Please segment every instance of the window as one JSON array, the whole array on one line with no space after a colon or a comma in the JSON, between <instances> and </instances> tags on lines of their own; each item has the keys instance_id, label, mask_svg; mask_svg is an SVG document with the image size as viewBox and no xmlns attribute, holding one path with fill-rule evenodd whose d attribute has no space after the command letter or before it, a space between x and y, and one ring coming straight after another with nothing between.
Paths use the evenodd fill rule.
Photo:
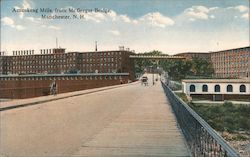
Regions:
<instances>
[{"instance_id":1,"label":"window","mask_svg":"<svg viewBox=\"0 0 250 157\"><path fill-rule=\"evenodd\" d=\"M233 86L232 85L228 85L227 88L227 92L233 92Z\"/></svg>"},{"instance_id":2,"label":"window","mask_svg":"<svg viewBox=\"0 0 250 157\"><path fill-rule=\"evenodd\" d=\"M208 92L208 86L207 85L203 85L202 88L202 92Z\"/></svg>"},{"instance_id":3,"label":"window","mask_svg":"<svg viewBox=\"0 0 250 157\"><path fill-rule=\"evenodd\" d=\"M195 85L190 85L190 92L195 92Z\"/></svg>"},{"instance_id":4,"label":"window","mask_svg":"<svg viewBox=\"0 0 250 157\"><path fill-rule=\"evenodd\" d=\"M214 90L216 92L220 92L220 85L215 85Z\"/></svg>"},{"instance_id":5,"label":"window","mask_svg":"<svg viewBox=\"0 0 250 157\"><path fill-rule=\"evenodd\" d=\"M246 92L246 86L244 85L240 85L240 92Z\"/></svg>"}]
</instances>

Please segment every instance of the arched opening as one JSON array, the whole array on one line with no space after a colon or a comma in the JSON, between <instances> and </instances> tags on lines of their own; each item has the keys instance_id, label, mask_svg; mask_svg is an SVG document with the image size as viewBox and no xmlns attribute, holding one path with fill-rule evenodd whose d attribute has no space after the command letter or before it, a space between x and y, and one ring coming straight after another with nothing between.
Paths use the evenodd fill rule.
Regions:
<instances>
[{"instance_id":1,"label":"arched opening","mask_svg":"<svg viewBox=\"0 0 250 157\"><path fill-rule=\"evenodd\" d=\"M216 92L220 92L220 85L215 85L214 90Z\"/></svg>"},{"instance_id":2,"label":"arched opening","mask_svg":"<svg viewBox=\"0 0 250 157\"><path fill-rule=\"evenodd\" d=\"M190 92L195 92L195 85L190 85Z\"/></svg>"},{"instance_id":3,"label":"arched opening","mask_svg":"<svg viewBox=\"0 0 250 157\"><path fill-rule=\"evenodd\" d=\"M202 92L208 92L208 86L207 85L203 85L202 88Z\"/></svg>"},{"instance_id":4,"label":"arched opening","mask_svg":"<svg viewBox=\"0 0 250 157\"><path fill-rule=\"evenodd\" d=\"M240 92L246 92L246 86L244 85L240 85Z\"/></svg>"},{"instance_id":5,"label":"arched opening","mask_svg":"<svg viewBox=\"0 0 250 157\"><path fill-rule=\"evenodd\" d=\"M231 85L227 85L227 92L233 92L233 86Z\"/></svg>"}]
</instances>

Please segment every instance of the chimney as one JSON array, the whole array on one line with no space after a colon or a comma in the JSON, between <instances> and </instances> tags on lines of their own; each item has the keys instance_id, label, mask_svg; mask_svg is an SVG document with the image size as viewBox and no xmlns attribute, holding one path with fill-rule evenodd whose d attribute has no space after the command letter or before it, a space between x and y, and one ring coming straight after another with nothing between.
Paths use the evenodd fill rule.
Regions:
<instances>
[{"instance_id":1,"label":"chimney","mask_svg":"<svg viewBox=\"0 0 250 157\"><path fill-rule=\"evenodd\" d=\"M98 51L97 46L97 41L95 41L95 51Z\"/></svg>"}]
</instances>

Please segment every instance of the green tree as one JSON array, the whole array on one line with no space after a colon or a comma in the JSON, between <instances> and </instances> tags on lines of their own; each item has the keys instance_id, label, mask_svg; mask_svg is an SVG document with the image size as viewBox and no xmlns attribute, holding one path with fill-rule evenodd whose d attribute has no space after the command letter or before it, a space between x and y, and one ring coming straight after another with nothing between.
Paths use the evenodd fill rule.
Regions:
<instances>
[{"instance_id":1,"label":"green tree","mask_svg":"<svg viewBox=\"0 0 250 157\"><path fill-rule=\"evenodd\" d=\"M135 69L136 73L142 73L146 67L148 67L154 65L153 60L145 59L135 59L134 64L135 62ZM152 55L156 56L159 55L163 55L163 54L162 52L157 50L153 50L153 51L142 53L142 55Z\"/></svg>"}]
</instances>

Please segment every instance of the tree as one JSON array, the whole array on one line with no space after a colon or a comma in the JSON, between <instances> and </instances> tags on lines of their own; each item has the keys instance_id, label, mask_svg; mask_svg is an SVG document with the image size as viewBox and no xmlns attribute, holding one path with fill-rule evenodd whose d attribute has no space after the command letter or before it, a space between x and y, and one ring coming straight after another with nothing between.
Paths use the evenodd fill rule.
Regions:
<instances>
[{"instance_id":1,"label":"tree","mask_svg":"<svg viewBox=\"0 0 250 157\"><path fill-rule=\"evenodd\" d=\"M211 77L214 72L213 68L211 63L205 60L199 59L195 59L193 60L180 60L168 61L164 61L160 62L160 64L167 73L168 71L168 75L172 78L170 79L181 81L179 80L184 79L188 77L198 76L199 77Z\"/></svg>"},{"instance_id":2,"label":"tree","mask_svg":"<svg viewBox=\"0 0 250 157\"><path fill-rule=\"evenodd\" d=\"M135 72L137 73L141 73L145 70L143 69L150 66L152 66L154 65L153 61L148 59L144 59L140 58L141 59L135 59ZM153 50L153 51L142 53L142 55L152 55L156 56L159 55L163 55L163 54L162 52L157 50Z\"/></svg>"}]
</instances>

